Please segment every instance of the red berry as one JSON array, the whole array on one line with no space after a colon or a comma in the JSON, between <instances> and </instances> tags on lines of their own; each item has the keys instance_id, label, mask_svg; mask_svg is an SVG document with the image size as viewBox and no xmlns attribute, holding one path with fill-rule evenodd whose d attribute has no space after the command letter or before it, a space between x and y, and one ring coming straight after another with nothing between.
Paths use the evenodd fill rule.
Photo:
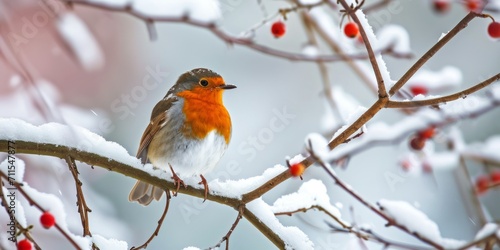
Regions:
<instances>
[{"instance_id":1,"label":"red berry","mask_svg":"<svg viewBox=\"0 0 500 250\"><path fill-rule=\"evenodd\" d=\"M43 227L47 229L55 225L55 217L49 212L45 212L41 215L40 220L40 221Z\"/></svg>"},{"instance_id":2,"label":"red berry","mask_svg":"<svg viewBox=\"0 0 500 250\"><path fill-rule=\"evenodd\" d=\"M489 177L485 175L481 175L476 178L476 190L479 194L483 194L484 193L488 190L490 182Z\"/></svg>"},{"instance_id":3,"label":"red berry","mask_svg":"<svg viewBox=\"0 0 500 250\"><path fill-rule=\"evenodd\" d=\"M412 165L410 161L408 160L405 160L401 161L401 167L404 169L402 170L409 171L411 169Z\"/></svg>"},{"instance_id":4,"label":"red berry","mask_svg":"<svg viewBox=\"0 0 500 250\"><path fill-rule=\"evenodd\" d=\"M443 13L449 10L450 6L450 4L449 0L436 0L433 2L434 6L434 10L439 13Z\"/></svg>"},{"instance_id":5,"label":"red berry","mask_svg":"<svg viewBox=\"0 0 500 250\"><path fill-rule=\"evenodd\" d=\"M17 250L30 250L32 249L32 245L30 241L26 239L24 239L19 241L18 240L17 246Z\"/></svg>"},{"instance_id":6,"label":"red berry","mask_svg":"<svg viewBox=\"0 0 500 250\"><path fill-rule=\"evenodd\" d=\"M500 38L500 23L498 22L493 22L489 24L488 29L488 33L490 37L495 38Z\"/></svg>"},{"instance_id":7,"label":"red berry","mask_svg":"<svg viewBox=\"0 0 500 250\"><path fill-rule=\"evenodd\" d=\"M435 134L435 129L434 127L430 127L426 129L418 132L418 136L423 138L426 139L431 139Z\"/></svg>"},{"instance_id":8,"label":"red berry","mask_svg":"<svg viewBox=\"0 0 500 250\"><path fill-rule=\"evenodd\" d=\"M427 173L432 173L433 170L432 167L429 162L426 161L422 163L422 170Z\"/></svg>"},{"instance_id":9,"label":"red berry","mask_svg":"<svg viewBox=\"0 0 500 250\"><path fill-rule=\"evenodd\" d=\"M465 5L468 11L479 12L481 11L482 5L482 0L466 0Z\"/></svg>"},{"instance_id":10,"label":"red berry","mask_svg":"<svg viewBox=\"0 0 500 250\"><path fill-rule=\"evenodd\" d=\"M358 25L354 22L348 22L344 27L344 32L347 37L351 38L355 38L359 33L359 29Z\"/></svg>"},{"instance_id":11,"label":"red berry","mask_svg":"<svg viewBox=\"0 0 500 250\"><path fill-rule=\"evenodd\" d=\"M500 170L496 170L492 172L491 171L490 176L491 182L495 184L500 183Z\"/></svg>"},{"instance_id":12,"label":"red berry","mask_svg":"<svg viewBox=\"0 0 500 250\"><path fill-rule=\"evenodd\" d=\"M424 148L426 141L426 139L418 136L414 136L410 141L410 147L415 150L422 150Z\"/></svg>"},{"instance_id":13,"label":"red berry","mask_svg":"<svg viewBox=\"0 0 500 250\"><path fill-rule=\"evenodd\" d=\"M303 164L299 163L298 163L290 166L290 172L292 176L297 177L301 176L303 173L305 169L305 166Z\"/></svg>"},{"instance_id":14,"label":"red berry","mask_svg":"<svg viewBox=\"0 0 500 250\"><path fill-rule=\"evenodd\" d=\"M415 96L420 94L425 95L428 93L428 89L425 87L421 85L414 85L410 87L410 89L411 93Z\"/></svg>"},{"instance_id":15,"label":"red berry","mask_svg":"<svg viewBox=\"0 0 500 250\"><path fill-rule=\"evenodd\" d=\"M274 22L271 28L271 32L275 37L276 38L282 37L284 35L286 31L286 27L284 23L280 21Z\"/></svg>"}]
</instances>

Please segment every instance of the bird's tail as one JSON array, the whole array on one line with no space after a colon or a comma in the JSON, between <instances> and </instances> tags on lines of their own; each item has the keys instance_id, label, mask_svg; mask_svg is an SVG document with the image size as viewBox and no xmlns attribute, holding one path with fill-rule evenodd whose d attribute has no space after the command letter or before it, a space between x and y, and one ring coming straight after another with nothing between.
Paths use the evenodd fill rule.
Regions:
<instances>
[{"instance_id":1,"label":"bird's tail","mask_svg":"<svg viewBox=\"0 0 500 250\"><path fill-rule=\"evenodd\" d=\"M153 199L157 200L158 202L162 196L164 192L165 191L161 189L152 185L138 180L132 189L129 195L129 201L134 202L132 201L136 201L140 204L146 206L150 204Z\"/></svg>"}]
</instances>

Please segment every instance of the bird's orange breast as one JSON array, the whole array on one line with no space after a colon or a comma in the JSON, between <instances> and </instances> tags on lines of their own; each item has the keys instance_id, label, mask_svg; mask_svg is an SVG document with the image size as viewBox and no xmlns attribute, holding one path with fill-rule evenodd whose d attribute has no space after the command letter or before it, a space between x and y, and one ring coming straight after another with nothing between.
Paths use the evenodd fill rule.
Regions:
<instances>
[{"instance_id":1,"label":"bird's orange breast","mask_svg":"<svg viewBox=\"0 0 500 250\"><path fill-rule=\"evenodd\" d=\"M226 144L228 144L231 136L231 120L228 112L222 103L222 90L211 90L198 88L193 90L180 92L177 95L184 98L183 112L185 116L185 125L183 129L184 135L189 138L194 138L201 139L205 138L207 134L214 130L224 137Z\"/></svg>"}]
</instances>

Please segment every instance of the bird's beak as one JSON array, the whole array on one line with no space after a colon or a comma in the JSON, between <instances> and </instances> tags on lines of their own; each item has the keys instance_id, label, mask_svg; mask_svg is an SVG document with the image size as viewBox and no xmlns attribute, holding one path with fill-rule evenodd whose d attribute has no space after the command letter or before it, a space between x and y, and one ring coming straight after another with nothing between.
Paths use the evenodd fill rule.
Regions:
<instances>
[{"instance_id":1,"label":"bird's beak","mask_svg":"<svg viewBox=\"0 0 500 250\"><path fill-rule=\"evenodd\" d=\"M223 84L219 86L219 88L224 89L233 89L237 87L235 85L227 84Z\"/></svg>"}]
</instances>

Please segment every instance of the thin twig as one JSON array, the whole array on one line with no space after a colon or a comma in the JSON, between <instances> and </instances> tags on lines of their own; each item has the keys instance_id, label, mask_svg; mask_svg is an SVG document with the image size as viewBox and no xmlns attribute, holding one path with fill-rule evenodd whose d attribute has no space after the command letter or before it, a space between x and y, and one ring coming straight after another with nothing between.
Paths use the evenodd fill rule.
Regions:
<instances>
[{"instance_id":1,"label":"thin twig","mask_svg":"<svg viewBox=\"0 0 500 250\"><path fill-rule=\"evenodd\" d=\"M485 18L490 16L473 12L469 12L469 14L464 17L457 25L444 36L433 46L416 62L410 68L391 88L389 91L389 96L393 96L403 85L407 83L407 82L416 72L446 44L462 30L467 27L468 23L477 17Z\"/></svg>"},{"instance_id":2,"label":"thin twig","mask_svg":"<svg viewBox=\"0 0 500 250\"><path fill-rule=\"evenodd\" d=\"M14 243L18 242L17 241L17 237L21 232L25 237L25 238L32 242L36 250L41 250L41 248L38 244L32 237L29 231L29 229L33 226L28 226L28 228L24 228L19 222L16 217L14 211L9 210L9 205L7 204L7 200L3 192L3 188L5 185L2 179L6 177L1 170L2 175L0 175L0 193L1 205L3 206L11 220L13 219L13 221L15 225L15 227L19 229L19 233L16 233L15 241ZM7 176L6 181L9 182Z\"/></svg>"},{"instance_id":3,"label":"thin twig","mask_svg":"<svg viewBox=\"0 0 500 250\"><path fill-rule=\"evenodd\" d=\"M227 250L229 250L229 240L231 235L238 224L243 217L244 209L244 205L243 205L238 208L238 214L234 222L229 230L215 246L209 248L209 250L216 249L218 249L224 241L225 243L226 241L225 248Z\"/></svg>"},{"instance_id":4,"label":"thin twig","mask_svg":"<svg viewBox=\"0 0 500 250\"><path fill-rule=\"evenodd\" d=\"M312 147L312 143L309 140L309 145L308 150L310 154L315 160L327 173L334 181L336 184L369 209L387 221L389 226L394 226L400 229L408 234L433 247L437 249L445 249L440 244L426 237L415 232L410 231L408 228L400 224L394 219L387 215L372 204L367 201L345 183L330 169L329 165L316 156Z\"/></svg>"},{"instance_id":5,"label":"thin twig","mask_svg":"<svg viewBox=\"0 0 500 250\"><path fill-rule=\"evenodd\" d=\"M349 230L347 229L340 228L328 222L326 222L328 226L332 229L334 233L346 233L353 234L360 239L365 240L376 242L383 244L385 248L384 249L388 247L401 249L408 250L431 250L430 248L426 248L414 245L406 244L390 240L387 239L375 233L371 230L364 229L360 228L353 228Z\"/></svg>"},{"instance_id":6,"label":"thin twig","mask_svg":"<svg viewBox=\"0 0 500 250\"><path fill-rule=\"evenodd\" d=\"M456 93L436 98L427 99L423 100L407 101L388 101L385 107L388 108L405 108L427 106L431 106L456 100L460 98L465 98L469 95L480 90L481 89L488 86L494 82L500 80L500 73L499 73L467 89L460 91Z\"/></svg>"},{"instance_id":7,"label":"thin twig","mask_svg":"<svg viewBox=\"0 0 500 250\"><path fill-rule=\"evenodd\" d=\"M159 220L158 219L158 224L155 230L151 236L150 236L146 242L141 245L137 247L132 247L131 250L145 249L148 245L154 238L154 237L158 236L159 232L167 213L169 208L171 197L170 191L168 190L165 191L166 195L166 202L164 210Z\"/></svg>"},{"instance_id":8,"label":"thin twig","mask_svg":"<svg viewBox=\"0 0 500 250\"><path fill-rule=\"evenodd\" d=\"M287 59L293 61L316 62L331 62L344 61L345 57L334 55L321 55L313 56L297 53L293 53L275 49L262 45L256 43L252 40L246 37L239 37L231 35L224 31L223 31L213 23L204 22L191 19L185 16L181 17L167 17L149 16L141 12L135 10L129 6L120 7L107 5L104 3L83 1L81 0L60 0L66 3L78 4L88 6L113 12L123 12L140 19L144 21L183 23L197 27L206 29L222 40L231 45L235 44L247 47L259 52L281 58ZM358 54L347 55L351 60L367 59L368 55L365 53L356 53ZM398 55L389 50L383 50L376 53L389 54L397 56Z\"/></svg>"},{"instance_id":9,"label":"thin twig","mask_svg":"<svg viewBox=\"0 0 500 250\"><path fill-rule=\"evenodd\" d=\"M335 40L330 37L328 33L320 23L309 13L303 12L304 17L308 19L311 23L313 28L318 34L327 44L331 50L338 54L338 56L342 57L347 64L365 84L367 86L376 94L376 84L373 83L370 77L368 77L366 73L357 63L353 61Z\"/></svg>"},{"instance_id":10,"label":"thin twig","mask_svg":"<svg viewBox=\"0 0 500 250\"><path fill-rule=\"evenodd\" d=\"M299 3L300 2L295 1L295 6L288 8L284 8L280 9L274 14L268 17L266 12L264 15L263 20L258 23L242 33L244 37L251 35L252 35L256 32L255 31L262 27L266 24L280 15L284 18L285 18L287 14L291 12L295 12L302 9L306 9L309 10L313 8L321 5L325 3L321 1L317 3L304 5ZM260 6L264 13L262 2L258 1Z\"/></svg>"},{"instance_id":11,"label":"thin twig","mask_svg":"<svg viewBox=\"0 0 500 250\"><path fill-rule=\"evenodd\" d=\"M356 154L358 154L376 146L387 145L393 145L399 143L409 135L415 132L414 130L407 130L405 131L400 131L400 135L394 135L389 139L372 139L364 141L354 147L348 149L343 151L345 153L339 155L334 158L329 158L330 163L343 159L347 157L352 157ZM486 113L499 106L500 106L499 102L492 101L489 105L482 108L466 114L459 116L449 115L451 116L445 116L439 121L430 122L421 128L429 127L433 127L438 128L447 126L460 120L475 118ZM481 162L487 160L480 157L474 157L463 151L462 156L468 158ZM497 164L500 166L500 162L488 161L488 163Z\"/></svg>"},{"instance_id":12,"label":"thin twig","mask_svg":"<svg viewBox=\"0 0 500 250\"><path fill-rule=\"evenodd\" d=\"M92 236L89 225L89 220L88 213L92 211L88 206L85 199L82 188L82 182L80 181L78 176L79 174L75 160L71 156L67 156L65 159L70 171L71 172L75 182L76 192L78 211L82 224L83 232L83 236Z\"/></svg>"},{"instance_id":13,"label":"thin twig","mask_svg":"<svg viewBox=\"0 0 500 250\"><path fill-rule=\"evenodd\" d=\"M317 205L314 205L308 208L300 208L296 210L292 211L290 211L275 213L276 216L282 215L286 215L290 216L295 213L304 212L309 211L307 210L317 209L325 214L334 220L339 224L345 229L350 229L353 227L352 226L347 224L339 218L336 216L332 214L326 209L321 206Z\"/></svg>"},{"instance_id":14,"label":"thin twig","mask_svg":"<svg viewBox=\"0 0 500 250\"><path fill-rule=\"evenodd\" d=\"M473 207L475 208L476 212L479 216L480 224L483 225L487 223L487 219L476 191L475 188L474 184L469 181L467 187L468 190L464 190L466 193L466 195L471 197ZM472 180L472 176L471 176L466 163L465 159L462 157L460 157L459 162L461 169L467 180Z\"/></svg>"},{"instance_id":15,"label":"thin twig","mask_svg":"<svg viewBox=\"0 0 500 250\"><path fill-rule=\"evenodd\" d=\"M363 12L366 13L370 13L368 12L374 11L380 8L387 6L391 1L392 0L382 0L380 1L363 8Z\"/></svg>"},{"instance_id":16,"label":"thin twig","mask_svg":"<svg viewBox=\"0 0 500 250\"><path fill-rule=\"evenodd\" d=\"M428 248L426 248L418 246L406 244L389 240L375 233L371 230L360 229L362 230L360 231L366 232L370 237L370 239L373 239L378 242L384 244L384 246L390 246L394 248L397 248L411 250L431 250Z\"/></svg>"},{"instance_id":17,"label":"thin twig","mask_svg":"<svg viewBox=\"0 0 500 250\"><path fill-rule=\"evenodd\" d=\"M156 27L154 22L150 20L148 20L145 22L147 29L150 41L156 41L158 39L158 35Z\"/></svg>"},{"instance_id":18,"label":"thin twig","mask_svg":"<svg viewBox=\"0 0 500 250\"><path fill-rule=\"evenodd\" d=\"M379 99L364 113L346 129L332 140L329 142L328 147L332 150L339 145L345 142L353 134L360 128L376 115L385 105L388 99L384 97L383 99ZM253 190L247 193L242 196L242 202L249 202L261 196L278 185L291 177L291 172L286 170L280 174ZM315 162L315 159L310 156L304 159L301 163L307 168Z\"/></svg>"},{"instance_id":19,"label":"thin twig","mask_svg":"<svg viewBox=\"0 0 500 250\"><path fill-rule=\"evenodd\" d=\"M40 205L23 190L22 184L16 181L11 180L10 183L16 187L18 191L22 194L31 206L34 206L40 210L40 211L45 212L46 210ZM54 225L59 232L77 249L81 249L79 246L69 234L61 228L61 227L56 221L55 225ZM8 178L1 170L0 173L0 177L5 178L3 179L8 179ZM16 145L17 147L17 143L16 141Z\"/></svg>"},{"instance_id":20,"label":"thin twig","mask_svg":"<svg viewBox=\"0 0 500 250\"><path fill-rule=\"evenodd\" d=\"M349 6L345 0L337 0L343 7L346 12L353 20L359 27L359 33L363 39L365 47L369 56L369 60L371 64L376 78L377 84L377 89L379 98L387 98L387 94L385 84L376 58L375 53L369 40L366 31L356 13L356 8L354 9ZM327 0L327 2L333 9L336 5L331 0Z\"/></svg>"},{"instance_id":21,"label":"thin twig","mask_svg":"<svg viewBox=\"0 0 500 250\"><path fill-rule=\"evenodd\" d=\"M340 111L338 110L338 106L333 98L333 91L331 85L327 68L325 62L318 62L317 64L322 78L323 88L323 94L325 97L327 102L331 108L334 116L338 119L341 119ZM311 19L307 15L303 10L300 14L301 19L310 45L319 48L318 43L314 35L313 30L313 24ZM295 2L298 3L298 1Z\"/></svg>"},{"instance_id":22,"label":"thin twig","mask_svg":"<svg viewBox=\"0 0 500 250\"><path fill-rule=\"evenodd\" d=\"M470 242L464 245L457 249L458 250L466 250L474 246L478 245L482 243L485 243L491 240L498 240L495 231L494 233L487 235L482 238L480 238L476 240Z\"/></svg>"}]
</instances>

